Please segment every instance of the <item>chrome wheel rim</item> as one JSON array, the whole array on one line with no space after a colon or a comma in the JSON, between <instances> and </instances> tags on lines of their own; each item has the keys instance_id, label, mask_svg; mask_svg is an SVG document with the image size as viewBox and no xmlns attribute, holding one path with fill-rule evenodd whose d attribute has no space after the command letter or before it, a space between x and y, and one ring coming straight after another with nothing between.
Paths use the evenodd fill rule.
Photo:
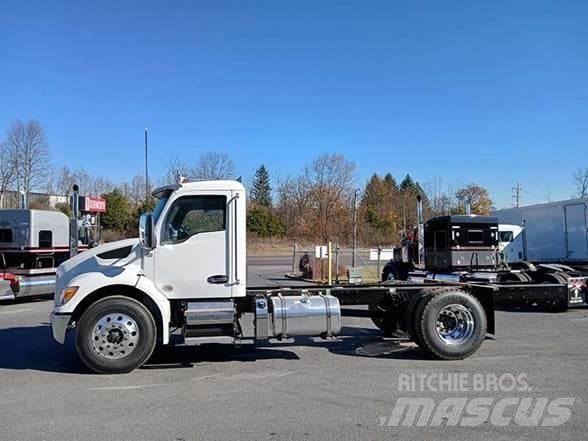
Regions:
<instances>
[{"instance_id":1,"label":"chrome wheel rim","mask_svg":"<svg viewBox=\"0 0 588 441\"><path fill-rule=\"evenodd\" d=\"M111 313L100 318L94 325L91 337L92 345L93 349L100 355L110 359L118 359L126 357L134 351L137 346L139 339L139 330L136 321L128 315L121 313Z\"/></svg>"},{"instance_id":2,"label":"chrome wheel rim","mask_svg":"<svg viewBox=\"0 0 588 441\"><path fill-rule=\"evenodd\" d=\"M446 306L438 312L436 323L436 331L439 338L449 345L458 345L468 340L474 332L475 322L472 312L466 307L460 304L451 304Z\"/></svg>"}]
</instances>

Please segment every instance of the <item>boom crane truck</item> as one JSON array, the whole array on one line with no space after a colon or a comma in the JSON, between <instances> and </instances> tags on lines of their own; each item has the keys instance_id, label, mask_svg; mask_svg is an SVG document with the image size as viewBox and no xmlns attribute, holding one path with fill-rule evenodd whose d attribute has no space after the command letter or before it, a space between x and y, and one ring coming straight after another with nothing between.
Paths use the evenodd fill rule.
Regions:
<instances>
[{"instance_id":1,"label":"boom crane truck","mask_svg":"<svg viewBox=\"0 0 588 441\"><path fill-rule=\"evenodd\" d=\"M241 182L219 181L187 181L159 188L152 192L158 201L152 213L145 214L140 218L139 237L102 245L71 258L58 267L54 305L51 315L52 334L59 343L64 343L67 330L75 327L75 346L82 361L91 369L100 373L119 373L132 371L146 362L158 344L169 345L172 328L180 328L185 344L218 343L233 343L250 336L257 343L299 335L334 338L342 331L342 316L370 317L385 331L395 324L405 329L413 340L433 357L448 360L463 359L475 353L488 334L494 334L494 313L492 289L483 284L433 280L368 285L248 287L246 283L246 192ZM255 336L243 335L239 322L245 314L254 314Z\"/></svg>"}]
</instances>

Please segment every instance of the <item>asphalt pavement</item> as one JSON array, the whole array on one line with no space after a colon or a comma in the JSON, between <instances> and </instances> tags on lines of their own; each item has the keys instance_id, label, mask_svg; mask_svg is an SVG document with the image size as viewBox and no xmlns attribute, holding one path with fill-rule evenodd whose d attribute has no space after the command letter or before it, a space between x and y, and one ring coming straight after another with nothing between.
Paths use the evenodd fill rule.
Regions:
<instances>
[{"instance_id":1,"label":"asphalt pavement","mask_svg":"<svg viewBox=\"0 0 588 441\"><path fill-rule=\"evenodd\" d=\"M588 334L588 309L558 313L498 311L496 340L487 340L475 355L465 360L450 362L432 360L412 343L383 337L368 319L344 318L343 335L336 340L307 338L271 343L255 348L249 341L238 347L227 346L171 347L158 352L144 367L126 375L96 375L88 371L77 358L70 334L64 347L52 341L47 321L52 302L44 299L0 305L0 440L261 440L355 440L378 439L425 440L585 440L588 436L588 352L585 345ZM251 285L279 286L290 264L287 257L253 258L247 274ZM490 415L481 421L454 420L455 410L442 405L468 403L475 399L485 400ZM434 405L433 418L411 421L399 413L399 402L423 398ZM253 335L251 317L244 317L245 335ZM535 409L541 413L537 418L521 418ZM518 387L511 391L511 379L516 378Z\"/></svg>"}]
</instances>

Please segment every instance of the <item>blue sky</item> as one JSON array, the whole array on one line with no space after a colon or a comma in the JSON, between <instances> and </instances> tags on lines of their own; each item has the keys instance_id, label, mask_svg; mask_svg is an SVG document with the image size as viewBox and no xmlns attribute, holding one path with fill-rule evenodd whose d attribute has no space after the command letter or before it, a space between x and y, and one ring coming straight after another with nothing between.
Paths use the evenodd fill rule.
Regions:
<instances>
[{"instance_id":1,"label":"blue sky","mask_svg":"<svg viewBox=\"0 0 588 441\"><path fill-rule=\"evenodd\" d=\"M53 160L119 181L142 172L143 126L150 126L152 175L162 174L165 161L173 154L193 161L203 151L216 150L230 153L242 175L247 178L262 161L274 175L288 175L321 152L341 152L358 164L358 185L374 172L390 172L400 178L407 173L424 182L439 176L448 186L476 182L488 187L498 206L511 205L511 185L520 180L525 203L568 198L572 193L571 173L579 166L588 168L588 1L474 1L236 1L113 2L7 1L0 12L0 135L15 118L37 118L47 127Z\"/></svg>"}]
</instances>

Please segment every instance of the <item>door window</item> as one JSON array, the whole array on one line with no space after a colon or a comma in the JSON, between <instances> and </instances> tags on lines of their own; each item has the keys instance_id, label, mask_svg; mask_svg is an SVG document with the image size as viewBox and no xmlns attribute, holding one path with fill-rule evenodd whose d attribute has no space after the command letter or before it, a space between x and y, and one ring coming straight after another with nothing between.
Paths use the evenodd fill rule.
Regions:
<instances>
[{"instance_id":1,"label":"door window","mask_svg":"<svg viewBox=\"0 0 588 441\"><path fill-rule=\"evenodd\" d=\"M435 243L435 251L446 251L447 249L446 232L442 230L436 230L435 233L434 237Z\"/></svg>"},{"instance_id":2,"label":"door window","mask_svg":"<svg viewBox=\"0 0 588 441\"><path fill-rule=\"evenodd\" d=\"M224 231L226 228L226 196L221 196L198 195L200 196L188 196L182 197L176 200L168 213L164 227L163 238L162 243L169 244L180 243L197 234L219 231Z\"/></svg>"},{"instance_id":3,"label":"door window","mask_svg":"<svg viewBox=\"0 0 588 441\"><path fill-rule=\"evenodd\" d=\"M38 234L38 239L39 247L42 248L51 248L52 246L52 231L50 230L40 230Z\"/></svg>"}]
</instances>

